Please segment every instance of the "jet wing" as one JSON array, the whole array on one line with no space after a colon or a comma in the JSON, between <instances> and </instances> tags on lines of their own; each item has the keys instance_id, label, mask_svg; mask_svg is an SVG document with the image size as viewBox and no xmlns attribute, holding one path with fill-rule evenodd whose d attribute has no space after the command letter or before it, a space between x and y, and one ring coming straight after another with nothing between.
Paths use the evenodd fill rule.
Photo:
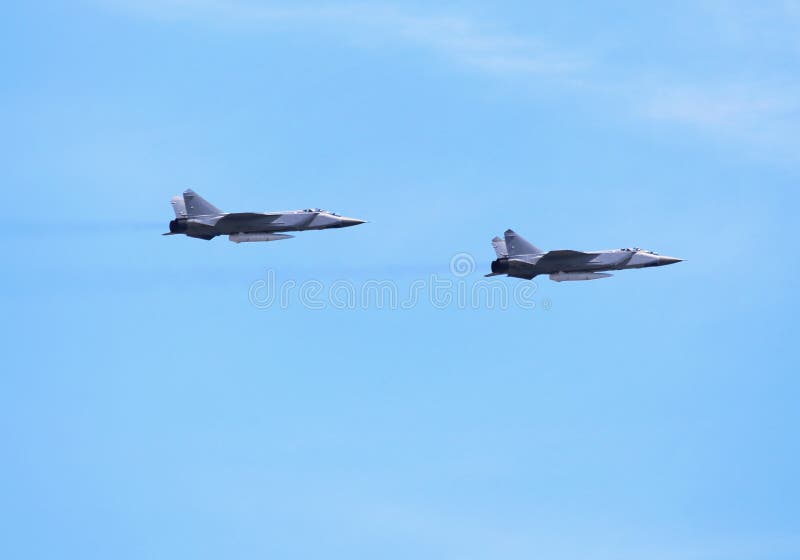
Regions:
<instances>
[{"instance_id":1,"label":"jet wing","mask_svg":"<svg viewBox=\"0 0 800 560\"><path fill-rule=\"evenodd\" d=\"M555 250L547 253L536 262L537 269L543 265L547 266L548 265L567 260L578 263L588 261L592 259L597 255L594 254L571 250Z\"/></svg>"},{"instance_id":2,"label":"jet wing","mask_svg":"<svg viewBox=\"0 0 800 560\"><path fill-rule=\"evenodd\" d=\"M555 251L550 251L544 255L548 257L552 256L554 258L566 258L579 257L583 256L590 257L595 256L591 253L587 253L579 251L571 250L553 250Z\"/></svg>"},{"instance_id":3,"label":"jet wing","mask_svg":"<svg viewBox=\"0 0 800 560\"><path fill-rule=\"evenodd\" d=\"M221 231L243 232L258 231L265 226L275 226L282 216L282 214L248 213L231 213L223 216L216 222L215 227Z\"/></svg>"}]
</instances>

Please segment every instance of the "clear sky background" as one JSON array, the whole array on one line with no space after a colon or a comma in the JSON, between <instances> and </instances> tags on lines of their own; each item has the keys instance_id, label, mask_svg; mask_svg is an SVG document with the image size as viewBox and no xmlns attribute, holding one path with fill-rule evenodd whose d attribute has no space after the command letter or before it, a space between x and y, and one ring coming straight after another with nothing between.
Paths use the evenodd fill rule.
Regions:
<instances>
[{"instance_id":1,"label":"clear sky background","mask_svg":"<svg viewBox=\"0 0 800 560\"><path fill-rule=\"evenodd\" d=\"M800 172L800 4L796 2L465 2L328 3L98 0L7 4L0 19L0 163L2 167L2 374L0 378L0 558L151 559L259 558L779 560L800 558L797 319L797 213ZM262 310L249 301L250 286L273 272L278 283L392 280L402 289L433 274L452 279L448 263L457 252L473 254L477 268L460 282L479 282L494 255L489 240L510 226L543 248L605 249L637 245L688 260L666 268L619 272L612 280L558 284L538 278L535 309L451 305L439 310L424 299L412 308L309 309L297 300ZM350 229L300 234L287 242L238 245L162 236L172 215L168 198L190 186L224 210L277 210L317 206L371 221ZM521 281L501 278L492 281L512 289Z\"/></svg>"}]
</instances>

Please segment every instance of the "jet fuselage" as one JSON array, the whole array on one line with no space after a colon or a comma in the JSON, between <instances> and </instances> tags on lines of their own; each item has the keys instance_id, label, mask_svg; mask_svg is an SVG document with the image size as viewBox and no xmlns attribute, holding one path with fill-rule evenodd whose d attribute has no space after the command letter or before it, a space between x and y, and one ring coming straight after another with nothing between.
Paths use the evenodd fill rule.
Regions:
<instances>
[{"instance_id":1,"label":"jet fuselage","mask_svg":"<svg viewBox=\"0 0 800 560\"><path fill-rule=\"evenodd\" d=\"M529 243L510 229L505 234L505 240L496 237L493 242L498 258L491 263L492 275L505 274L512 277L531 279L539 275L548 274L554 281L587 280L609 277L609 274L599 274L608 271L662 266L682 261L681 259L659 255L653 252L635 248L586 252L571 250L542 251Z\"/></svg>"},{"instance_id":2,"label":"jet fuselage","mask_svg":"<svg viewBox=\"0 0 800 560\"><path fill-rule=\"evenodd\" d=\"M184 234L188 236L203 239L211 239L216 236L227 235L235 242L250 241L269 241L290 238L290 235L248 235L252 234L278 234L282 232L290 232L348 227L365 223L359 219L343 217L337 214L320 209L311 209L294 211L261 213L253 212L230 213L221 211L203 199L193 191L188 190L183 193L183 197L177 196L173 198L172 203L176 216L169 224L170 234Z\"/></svg>"}]
</instances>

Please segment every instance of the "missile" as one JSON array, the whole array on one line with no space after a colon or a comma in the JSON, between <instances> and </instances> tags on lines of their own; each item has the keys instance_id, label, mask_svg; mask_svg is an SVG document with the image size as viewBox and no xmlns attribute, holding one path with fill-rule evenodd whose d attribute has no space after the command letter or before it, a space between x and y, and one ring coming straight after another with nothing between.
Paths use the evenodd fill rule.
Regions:
<instances>
[{"instance_id":1,"label":"missile","mask_svg":"<svg viewBox=\"0 0 800 560\"><path fill-rule=\"evenodd\" d=\"M264 242L282 240L292 238L295 236L285 234L263 233L237 233L228 235L230 241L235 243L250 242Z\"/></svg>"},{"instance_id":2,"label":"missile","mask_svg":"<svg viewBox=\"0 0 800 560\"><path fill-rule=\"evenodd\" d=\"M612 276L611 274L586 272L559 272L548 275L550 279L556 282L571 281L583 281L592 280L610 277Z\"/></svg>"}]
</instances>

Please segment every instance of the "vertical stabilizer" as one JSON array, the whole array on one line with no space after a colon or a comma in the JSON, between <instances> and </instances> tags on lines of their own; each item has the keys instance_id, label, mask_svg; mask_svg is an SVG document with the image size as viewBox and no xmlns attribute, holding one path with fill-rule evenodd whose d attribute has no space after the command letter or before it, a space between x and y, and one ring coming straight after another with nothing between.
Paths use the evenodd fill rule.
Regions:
<instances>
[{"instance_id":1,"label":"vertical stabilizer","mask_svg":"<svg viewBox=\"0 0 800 560\"><path fill-rule=\"evenodd\" d=\"M514 231L510 229L505 231L505 243L508 255L511 257L523 255L536 255L543 254L544 252L514 232Z\"/></svg>"},{"instance_id":2,"label":"vertical stabilizer","mask_svg":"<svg viewBox=\"0 0 800 560\"><path fill-rule=\"evenodd\" d=\"M496 236L492 240L492 245L496 253L497 258L504 258L508 256L508 253L505 241L501 238Z\"/></svg>"},{"instance_id":3,"label":"vertical stabilizer","mask_svg":"<svg viewBox=\"0 0 800 560\"><path fill-rule=\"evenodd\" d=\"M188 217L212 215L222 214L223 212L196 193L192 189L187 189L183 194L183 198L186 212Z\"/></svg>"},{"instance_id":4,"label":"vertical stabilizer","mask_svg":"<svg viewBox=\"0 0 800 560\"><path fill-rule=\"evenodd\" d=\"M176 218L178 219L187 217L186 207L183 198L179 195L175 195L171 200L171 204L173 208Z\"/></svg>"}]
</instances>

